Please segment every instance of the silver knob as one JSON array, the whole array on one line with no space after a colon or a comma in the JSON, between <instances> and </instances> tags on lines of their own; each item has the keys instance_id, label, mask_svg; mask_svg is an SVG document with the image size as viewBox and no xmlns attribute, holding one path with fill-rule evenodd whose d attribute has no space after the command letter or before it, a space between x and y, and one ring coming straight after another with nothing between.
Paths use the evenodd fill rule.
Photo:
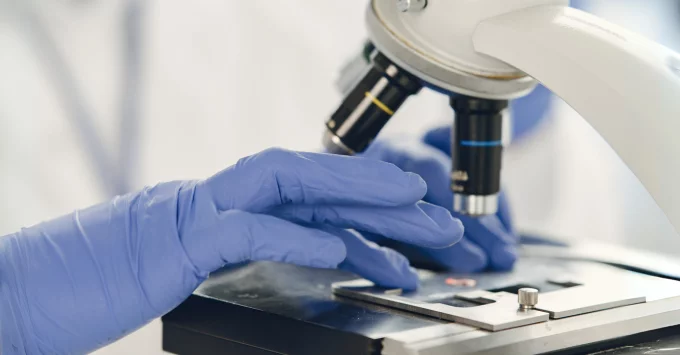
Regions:
<instances>
[{"instance_id":1,"label":"silver knob","mask_svg":"<svg viewBox=\"0 0 680 355\"><path fill-rule=\"evenodd\" d=\"M427 4L427 0L397 0L397 6L400 11L404 12L415 11L419 11L425 8Z\"/></svg>"},{"instance_id":2,"label":"silver knob","mask_svg":"<svg viewBox=\"0 0 680 355\"><path fill-rule=\"evenodd\" d=\"M537 289L529 288L523 288L518 290L518 301L520 306L520 310L524 311L533 309L538 302L538 296L539 292Z\"/></svg>"}]
</instances>

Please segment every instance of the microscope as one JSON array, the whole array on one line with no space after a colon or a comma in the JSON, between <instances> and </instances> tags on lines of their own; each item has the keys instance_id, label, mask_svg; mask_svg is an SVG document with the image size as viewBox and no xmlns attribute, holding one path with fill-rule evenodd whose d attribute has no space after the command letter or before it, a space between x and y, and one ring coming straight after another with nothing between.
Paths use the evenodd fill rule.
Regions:
<instances>
[{"instance_id":1,"label":"microscope","mask_svg":"<svg viewBox=\"0 0 680 355\"><path fill-rule=\"evenodd\" d=\"M339 154L356 154L364 151L392 116L408 98L425 87L448 95L455 115L453 122L451 188L454 193L453 211L472 216L496 214L500 187L502 144L502 113L509 101L529 94L539 81L578 111L609 143L645 186L676 228L680 228L680 189L680 164L676 164L680 151L674 135L675 122L680 116L680 59L676 53L579 10L569 8L567 0L373 0L365 15L370 39L360 55L343 70L340 85L346 97L327 123L323 141L327 151Z\"/></svg>"},{"instance_id":2,"label":"microscope","mask_svg":"<svg viewBox=\"0 0 680 355\"><path fill-rule=\"evenodd\" d=\"M619 354L659 353L680 348L680 262L674 259L615 246L584 242L568 245L542 238L521 245L521 256L513 271L470 275L422 270L419 274L421 285L417 291L379 288L366 280L339 271L308 269L285 264L257 263L232 268L212 275L190 298L163 318L163 349L176 354L360 354L412 355L465 354L579 354L615 351ZM427 88L448 95L455 117L453 122L451 186L455 211L472 217L497 213L502 153L502 117L509 101L528 94L540 82L567 102L601 134L644 185L676 229L680 230L680 149L675 130L680 120L680 56L672 51L586 13L568 7L568 0L370 0L365 16L370 38L357 58L344 69L339 85L346 97L327 122L323 143L331 153L351 155L363 152L408 98ZM243 319L238 325L228 319Z\"/></svg>"}]
</instances>

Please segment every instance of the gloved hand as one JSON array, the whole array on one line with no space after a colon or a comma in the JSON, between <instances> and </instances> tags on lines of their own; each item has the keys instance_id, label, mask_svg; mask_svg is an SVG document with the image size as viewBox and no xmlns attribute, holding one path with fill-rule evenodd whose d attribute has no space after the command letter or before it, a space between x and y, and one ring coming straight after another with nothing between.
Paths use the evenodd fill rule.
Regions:
<instances>
[{"instance_id":1,"label":"gloved hand","mask_svg":"<svg viewBox=\"0 0 680 355\"><path fill-rule=\"evenodd\" d=\"M365 235L377 243L391 247L407 256L413 263L419 266L462 272L475 272L485 270L510 270L517 259L516 250L518 239L514 232L506 199L501 194L499 211L497 215L475 218L453 214L462 221L465 228L465 236L460 242L448 248L440 249L430 249L406 244L399 241L387 240L380 236ZM370 146L363 156L392 163L405 171L413 172L419 175L427 182L428 190L423 200L452 210L453 194L450 188L450 168L451 126L432 130L426 134L423 141L402 137L386 140L378 140Z\"/></svg>"},{"instance_id":2,"label":"gloved hand","mask_svg":"<svg viewBox=\"0 0 680 355\"><path fill-rule=\"evenodd\" d=\"M227 264L253 260L271 260L323 268L343 267L386 286L413 288L417 285L416 275L402 255L368 242L347 228L373 233L414 245L431 248L447 247L462 238L462 225L446 209L419 201L426 194L426 184L416 175L404 172L393 165L366 159L272 149L241 160L235 165L206 180L163 183L27 229L0 239L0 350L1 354L34 353L66 354L87 352L110 343L169 311L187 298L209 273Z\"/></svg>"}]
</instances>

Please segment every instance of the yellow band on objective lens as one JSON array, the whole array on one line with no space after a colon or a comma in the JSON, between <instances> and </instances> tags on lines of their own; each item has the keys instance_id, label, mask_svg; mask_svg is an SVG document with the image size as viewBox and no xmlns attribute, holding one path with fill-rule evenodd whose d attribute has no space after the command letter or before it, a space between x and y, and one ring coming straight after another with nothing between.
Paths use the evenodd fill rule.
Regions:
<instances>
[{"instance_id":1,"label":"yellow band on objective lens","mask_svg":"<svg viewBox=\"0 0 680 355\"><path fill-rule=\"evenodd\" d=\"M371 99L374 104L386 113L390 115L394 115L394 111L392 110L386 105L373 95L369 92L365 92L365 96Z\"/></svg>"}]
</instances>

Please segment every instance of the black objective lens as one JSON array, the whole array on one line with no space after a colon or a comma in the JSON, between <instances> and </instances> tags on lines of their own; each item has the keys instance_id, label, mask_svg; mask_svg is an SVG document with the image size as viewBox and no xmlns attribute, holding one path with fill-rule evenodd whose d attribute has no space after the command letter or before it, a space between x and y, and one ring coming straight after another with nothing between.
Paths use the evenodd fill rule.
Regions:
<instances>
[{"instance_id":1,"label":"black objective lens","mask_svg":"<svg viewBox=\"0 0 680 355\"><path fill-rule=\"evenodd\" d=\"M326 148L335 153L344 154L353 154L363 152L388 121L410 95L417 93L423 87L418 80L395 65L381 53L376 51L372 53L371 66L363 77L350 92L337 110L326 124L328 130L325 140Z\"/></svg>"},{"instance_id":2,"label":"black objective lens","mask_svg":"<svg viewBox=\"0 0 680 355\"><path fill-rule=\"evenodd\" d=\"M452 159L453 163L451 179L453 192L460 195L485 196L498 194L500 190L500 179L502 151L502 111L508 107L508 100L492 100L463 96L453 96L450 101L451 106L455 112L455 118L452 145Z\"/></svg>"}]
</instances>

